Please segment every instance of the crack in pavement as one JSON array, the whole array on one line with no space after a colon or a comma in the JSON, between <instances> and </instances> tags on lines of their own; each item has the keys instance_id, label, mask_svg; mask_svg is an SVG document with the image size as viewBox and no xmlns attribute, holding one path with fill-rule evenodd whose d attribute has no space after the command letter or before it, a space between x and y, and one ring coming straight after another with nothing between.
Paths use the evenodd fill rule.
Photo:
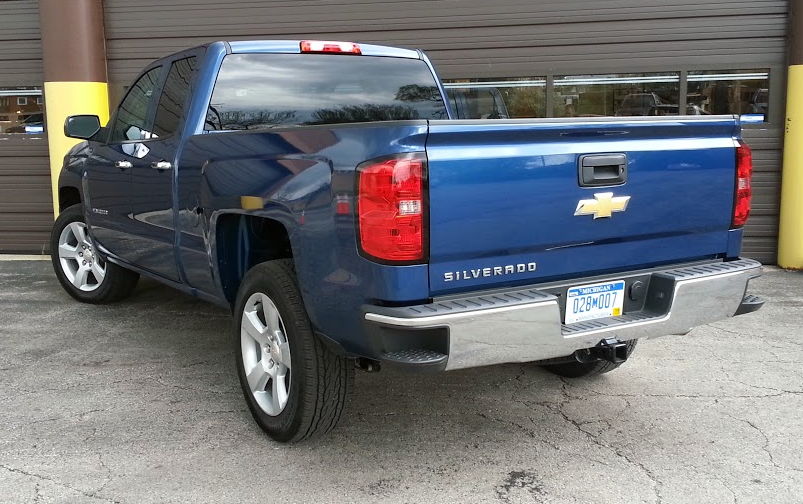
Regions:
<instances>
[{"instance_id":1,"label":"crack in pavement","mask_svg":"<svg viewBox=\"0 0 803 504\"><path fill-rule=\"evenodd\" d=\"M563 383L562 389L564 398L557 406L546 403L542 404L552 411L558 414L567 422L574 426L576 430L584 435L592 443L604 449L609 450L632 466L636 467L642 471L651 482L656 498L656 504L660 504L664 501L661 492L663 484L653 473L653 472L642 463L634 459L626 454L620 449L602 442L596 435L583 429L582 424L571 418L562 409L574 398L568 394L567 388L568 384L565 378L560 378Z\"/></svg>"},{"instance_id":2,"label":"crack in pavement","mask_svg":"<svg viewBox=\"0 0 803 504\"><path fill-rule=\"evenodd\" d=\"M791 345L801 347L803 347L803 343L798 342L790 340L774 341L766 341L764 335L756 335L748 333L736 331L731 329L724 328L718 325L714 324L707 324L707 326L720 331L730 334L742 337L748 336L749 337L753 337L762 340L763 344L770 344L771 347L773 343L779 344L778 343ZM785 349L774 346L774 348L785 350Z\"/></svg>"},{"instance_id":3,"label":"crack in pavement","mask_svg":"<svg viewBox=\"0 0 803 504\"><path fill-rule=\"evenodd\" d=\"M98 496L114 478L114 475L111 469L106 464L103 460L103 457L101 453L98 453L98 459L101 466L105 469L108 474L107 480L96 490L92 494Z\"/></svg>"},{"instance_id":4,"label":"crack in pavement","mask_svg":"<svg viewBox=\"0 0 803 504\"><path fill-rule=\"evenodd\" d=\"M233 392L230 390L215 390L190 386L173 384L164 382L160 378L152 377L147 377L142 380L154 382L164 387L186 391L201 392L211 394L224 394L228 395Z\"/></svg>"},{"instance_id":5,"label":"crack in pavement","mask_svg":"<svg viewBox=\"0 0 803 504\"><path fill-rule=\"evenodd\" d=\"M783 465L775 461L774 455L770 449L769 445L770 443L769 437L764 433L762 429L753 422L747 419L739 418L723 411L722 414L736 421L741 422L746 424L756 431L760 435L763 440L763 443L761 447L768 457L770 463L774 468L783 470L799 472L803 473L803 469L800 469Z\"/></svg>"},{"instance_id":6,"label":"crack in pavement","mask_svg":"<svg viewBox=\"0 0 803 504\"><path fill-rule=\"evenodd\" d=\"M481 418L514 427L523 432L532 439L536 441L547 445L556 450L560 450L559 446L556 445L538 437L535 431L531 430L520 424L513 421L494 417L481 412L475 413ZM535 423L531 417L530 419L531 423Z\"/></svg>"},{"instance_id":7,"label":"crack in pavement","mask_svg":"<svg viewBox=\"0 0 803 504\"><path fill-rule=\"evenodd\" d=\"M756 431L760 435L763 440L762 449L767 455L771 464L776 468L781 468L778 464L774 459L774 455L772 453L769 449L769 438L756 424L749 420L735 417L735 416L723 412L724 415L732 419L746 424Z\"/></svg>"},{"instance_id":8,"label":"crack in pavement","mask_svg":"<svg viewBox=\"0 0 803 504\"><path fill-rule=\"evenodd\" d=\"M623 398L638 398L642 397L655 398L706 399L758 399L778 397L786 394L797 395L803 394L803 391L786 390L769 388L769 387L752 386L748 384L742 384L750 387L775 391L777 393L769 394L752 395L740 394L674 394L628 393L616 393L608 391L602 392L580 386L572 383L571 387L578 390L599 396ZM583 396L568 396L580 400Z\"/></svg>"},{"instance_id":9,"label":"crack in pavement","mask_svg":"<svg viewBox=\"0 0 803 504\"><path fill-rule=\"evenodd\" d=\"M723 369L722 371L725 376L731 381L737 383L746 387L755 389L772 391L780 394L778 395L789 394L796 395L803 394L803 390L788 390L750 384L734 378L732 376L728 371Z\"/></svg>"},{"instance_id":10,"label":"crack in pavement","mask_svg":"<svg viewBox=\"0 0 803 504\"><path fill-rule=\"evenodd\" d=\"M92 431L92 432L84 438L83 443L84 444L86 444L89 440L90 439L95 436L97 432L97 428L93 426Z\"/></svg>"},{"instance_id":11,"label":"crack in pavement","mask_svg":"<svg viewBox=\"0 0 803 504\"><path fill-rule=\"evenodd\" d=\"M730 487L723 479L716 475L713 475L714 479L715 479L720 482L723 486L731 495L733 504L738 504L738 499L736 494Z\"/></svg>"},{"instance_id":12,"label":"crack in pavement","mask_svg":"<svg viewBox=\"0 0 803 504\"><path fill-rule=\"evenodd\" d=\"M82 490L60 482L52 478L45 476L33 473L20 469L11 467L4 464L0 464L0 468L4 469L12 473L27 476L42 481L46 481L55 485L72 491L80 494L88 498L114 504L120 504L120 501L106 498L95 495L94 492L86 492Z\"/></svg>"},{"instance_id":13,"label":"crack in pavement","mask_svg":"<svg viewBox=\"0 0 803 504\"><path fill-rule=\"evenodd\" d=\"M150 379L150 377L139 377L122 380L117 380L109 382L94 382L90 381L69 385L59 388L39 389L27 391L21 393L0 398L0 403L36 394L40 394L62 392L69 390L83 388L105 388L111 385L113 385L138 381L145 381Z\"/></svg>"}]
</instances>

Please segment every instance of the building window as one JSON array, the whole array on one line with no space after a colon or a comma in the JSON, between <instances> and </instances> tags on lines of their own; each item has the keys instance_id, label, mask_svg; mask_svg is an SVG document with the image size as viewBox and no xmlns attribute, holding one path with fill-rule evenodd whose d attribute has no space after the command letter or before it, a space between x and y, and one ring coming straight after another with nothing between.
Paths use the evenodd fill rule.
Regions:
<instances>
[{"instance_id":1,"label":"building window","mask_svg":"<svg viewBox=\"0 0 803 504\"><path fill-rule=\"evenodd\" d=\"M742 124L767 122L769 99L769 70L765 69L750 70L698 71L670 71L654 73L625 73L594 75L575 75L555 76L549 79L542 77L463 79L444 80L444 84L455 118L462 119L552 117L641 116L732 114L740 115ZM548 111L546 96L551 98ZM687 85L680 88L684 77Z\"/></svg>"},{"instance_id":2,"label":"building window","mask_svg":"<svg viewBox=\"0 0 803 504\"><path fill-rule=\"evenodd\" d=\"M680 73L664 73L662 74L627 74L556 76L554 80L554 108L553 113L555 117L626 116L645 116L678 115L680 91Z\"/></svg>"},{"instance_id":3,"label":"building window","mask_svg":"<svg viewBox=\"0 0 803 504\"><path fill-rule=\"evenodd\" d=\"M478 79L457 79L444 81L444 86L451 104L453 112L458 119L496 119L519 118L535 118L546 117L546 79L542 77L520 77L516 78Z\"/></svg>"},{"instance_id":4,"label":"building window","mask_svg":"<svg viewBox=\"0 0 803 504\"><path fill-rule=\"evenodd\" d=\"M43 136L44 132L44 116L41 87L31 86L29 87L16 87L0 88L0 134L22 134Z\"/></svg>"},{"instance_id":5,"label":"building window","mask_svg":"<svg viewBox=\"0 0 803 504\"><path fill-rule=\"evenodd\" d=\"M769 70L746 70L736 71L716 71L688 72L687 100L688 106L700 109L703 113L718 114L733 114L740 115L743 123L766 122L769 99Z\"/></svg>"}]
</instances>

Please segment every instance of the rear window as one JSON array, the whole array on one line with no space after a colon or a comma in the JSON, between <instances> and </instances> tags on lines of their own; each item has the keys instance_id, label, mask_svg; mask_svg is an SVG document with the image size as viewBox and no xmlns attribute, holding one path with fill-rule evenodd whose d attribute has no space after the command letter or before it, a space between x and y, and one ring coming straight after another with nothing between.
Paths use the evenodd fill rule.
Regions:
<instances>
[{"instance_id":1,"label":"rear window","mask_svg":"<svg viewBox=\"0 0 803 504\"><path fill-rule=\"evenodd\" d=\"M315 54L233 54L225 57L214 88L205 126L207 130L254 130L301 125L339 124L360 122L447 118L446 109L435 80L427 65L422 60L377 57Z\"/></svg>"}]
</instances>

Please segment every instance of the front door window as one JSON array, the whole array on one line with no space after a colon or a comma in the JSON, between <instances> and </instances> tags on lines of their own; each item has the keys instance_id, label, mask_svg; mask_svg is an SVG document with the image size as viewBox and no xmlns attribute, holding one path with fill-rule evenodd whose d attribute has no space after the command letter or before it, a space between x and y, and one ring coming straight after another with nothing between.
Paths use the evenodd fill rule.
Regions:
<instances>
[{"instance_id":1,"label":"front door window","mask_svg":"<svg viewBox=\"0 0 803 504\"><path fill-rule=\"evenodd\" d=\"M147 124L149 105L158 81L161 67L157 67L144 74L133 86L120 105L111 132L110 143L144 140L150 138L150 133L147 129Z\"/></svg>"}]
</instances>

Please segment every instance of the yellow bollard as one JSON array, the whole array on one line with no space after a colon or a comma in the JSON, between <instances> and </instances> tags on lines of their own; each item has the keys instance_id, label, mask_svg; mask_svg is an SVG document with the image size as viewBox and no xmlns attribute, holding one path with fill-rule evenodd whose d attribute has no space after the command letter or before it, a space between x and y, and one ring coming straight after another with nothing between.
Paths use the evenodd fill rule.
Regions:
<instances>
[{"instance_id":1,"label":"yellow bollard","mask_svg":"<svg viewBox=\"0 0 803 504\"><path fill-rule=\"evenodd\" d=\"M787 98L787 111L785 127L781 205L778 250L778 266L789 269L803 269L803 65L789 66Z\"/></svg>"},{"instance_id":2,"label":"yellow bollard","mask_svg":"<svg viewBox=\"0 0 803 504\"><path fill-rule=\"evenodd\" d=\"M63 159L68 150L81 141L64 136L64 124L67 117L71 115L90 114L99 116L101 124L106 124L109 118L108 85L104 82L46 82L44 86L44 94L47 105L46 109L47 131L50 160L52 186L55 216L59 215L58 178L62 167Z\"/></svg>"},{"instance_id":3,"label":"yellow bollard","mask_svg":"<svg viewBox=\"0 0 803 504\"><path fill-rule=\"evenodd\" d=\"M785 124L781 201L778 249L778 266L789 269L803 269L803 0L789 0L788 59L787 108Z\"/></svg>"},{"instance_id":4,"label":"yellow bollard","mask_svg":"<svg viewBox=\"0 0 803 504\"><path fill-rule=\"evenodd\" d=\"M102 0L39 0L39 11L44 69L44 89L45 109L50 159L54 213L59 216L58 179L64 157L68 150L79 141L65 137L63 130L66 117L70 115L87 114L98 115L103 125L108 121L109 112L105 41Z\"/></svg>"}]
</instances>

